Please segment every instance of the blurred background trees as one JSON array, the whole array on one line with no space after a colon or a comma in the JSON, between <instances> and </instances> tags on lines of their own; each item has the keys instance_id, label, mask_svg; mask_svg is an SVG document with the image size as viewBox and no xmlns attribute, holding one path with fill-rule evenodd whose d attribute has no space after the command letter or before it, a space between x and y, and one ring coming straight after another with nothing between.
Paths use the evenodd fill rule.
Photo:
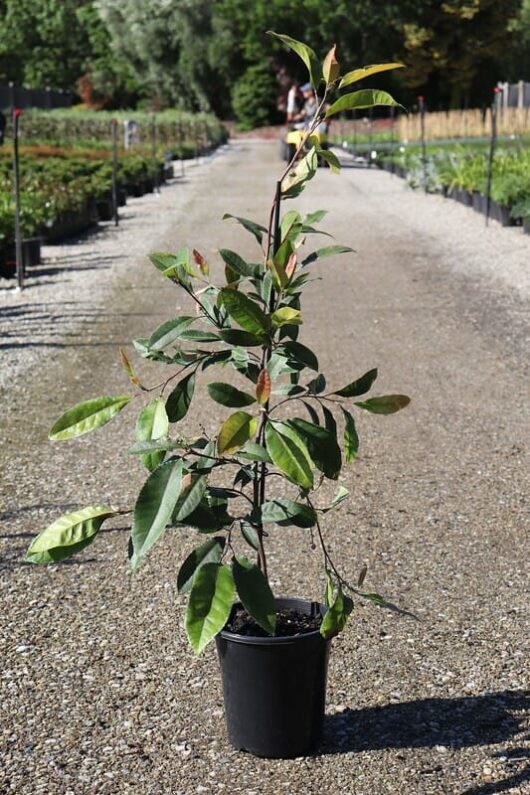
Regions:
<instances>
[{"instance_id":1,"label":"blurred background trees","mask_svg":"<svg viewBox=\"0 0 530 795\"><path fill-rule=\"evenodd\" d=\"M15 0L0 0L0 82L71 90L87 105L113 108L139 105L153 108L176 107L191 110L212 110L224 118L235 115L248 126L276 121L278 96L293 77L304 78L294 58L264 32L271 28L308 42L323 55L334 41L344 62L361 64L400 59L408 67L399 75L392 75L390 88L404 104L412 105L417 94L425 94L432 109L482 106L490 103L492 88L498 80L530 80L530 0L336 0L332 4L316 0L167 0ZM276 85L267 75L276 75ZM388 75L382 81L388 87Z\"/></svg>"}]
</instances>

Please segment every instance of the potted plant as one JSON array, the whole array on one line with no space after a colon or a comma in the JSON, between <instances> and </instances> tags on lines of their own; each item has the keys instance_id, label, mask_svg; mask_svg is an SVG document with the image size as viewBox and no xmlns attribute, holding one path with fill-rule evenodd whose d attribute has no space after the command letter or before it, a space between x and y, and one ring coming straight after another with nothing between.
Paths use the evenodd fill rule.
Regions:
<instances>
[{"instance_id":1,"label":"potted plant","mask_svg":"<svg viewBox=\"0 0 530 795\"><path fill-rule=\"evenodd\" d=\"M297 197L316 173L318 156L338 171L339 163L333 152L321 149L311 135L321 120L344 110L397 104L385 91L361 89L327 103L333 87L343 88L373 74L396 68L400 64L385 64L353 70L341 77L333 46L321 65L312 49L286 36L274 34L305 62L319 99L313 123L278 181L267 226L242 218L235 219L254 237L261 250L261 262L248 262L232 250L220 250L227 282L219 287L211 282L208 263L198 250L151 254L151 262L160 273L186 293L196 312L167 320L148 337L133 341L139 354L165 370L161 385L152 388L142 385L125 352L121 351L125 370L143 402L135 423L135 441L129 452L139 457L149 472L133 508L124 510L107 506L90 506L60 518L34 538L27 555L30 561L43 564L59 561L93 542L104 522L119 513L133 514L129 553L132 569L137 570L167 528L192 527L199 531L199 543L183 562L177 577L178 590L187 595L186 632L197 655L216 637L221 664L229 737L235 746L263 756L289 757L307 753L318 741L323 717L327 657L331 638L345 627L355 595L384 606L383 597L363 591L365 568L352 584L330 553L324 531L327 514L349 496L341 486L332 501L324 505L315 490L323 479L337 480L343 466L356 458L359 443L353 409L389 415L410 403L402 394L366 397L377 377L376 368L329 389L314 352L297 339L302 323L301 299L311 264L324 257L352 251L336 244L307 252L303 244L312 238L325 211L312 212L304 218L293 208L281 215L281 203ZM323 604L314 599L275 599L268 580L267 549L275 525L306 527L308 544L321 553L327 580ZM99 428L131 404L132 394L94 398L68 409L50 429L50 440L67 440ZM184 422L200 376L210 398L223 408L216 437L187 438L175 425ZM227 381L206 380L207 369L214 364L234 369L248 384L244 391Z\"/></svg>"}]
</instances>

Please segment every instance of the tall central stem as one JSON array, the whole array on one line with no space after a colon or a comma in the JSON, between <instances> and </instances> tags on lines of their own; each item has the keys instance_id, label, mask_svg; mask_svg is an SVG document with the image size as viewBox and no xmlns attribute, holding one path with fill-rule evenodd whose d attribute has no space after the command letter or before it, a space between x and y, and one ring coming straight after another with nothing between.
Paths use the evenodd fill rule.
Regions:
<instances>
[{"instance_id":1,"label":"tall central stem","mask_svg":"<svg viewBox=\"0 0 530 795\"><path fill-rule=\"evenodd\" d=\"M268 231L269 242L272 235L272 256L276 254L281 244L280 233L281 180L276 183L276 190L270 227ZM254 494L254 505L258 511L265 502L266 494L266 481L267 471L265 462L256 462L255 469ZM267 576L267 568L266 555L263 540L263 525L260 518L257 524L257 530L259 541L258 563L262 572ZM263 406L261 419L257 437L258 443L265 447L265 430L269 415L270 403L270 397ZM267 369L272 353L272 347L270 343L262 348L261 369ZM274 288L272 285L269 300L269 314L274 311L276 296ZM270 244L269 244L266 257L270 256Z\"/></svg>"}]
</instances>

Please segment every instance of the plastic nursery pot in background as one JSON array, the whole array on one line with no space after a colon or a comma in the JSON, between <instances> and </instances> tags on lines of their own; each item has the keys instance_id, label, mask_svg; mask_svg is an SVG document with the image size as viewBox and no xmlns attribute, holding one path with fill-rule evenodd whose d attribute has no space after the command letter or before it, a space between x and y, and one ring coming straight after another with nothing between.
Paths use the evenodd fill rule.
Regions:
<instances>
[{"instance_id":1,"label":"plastic nursery pot in background","mask_svg":"<svg viewBox=\"0 0 530 795\"><path fill-rule=\"evenodd\" d=\"M226 720L229 739L234 748L267 758L290 758L308 754L316 747L321 735L325 706L325 695L330 641L326 641L317 630L295 636L261 637L242 636L222 629L216 640L222 675ZM276 599L277 608L287 608L309 615L324 615L326 608L321 604L298 599Z\"/></svg>"}]
</instances>

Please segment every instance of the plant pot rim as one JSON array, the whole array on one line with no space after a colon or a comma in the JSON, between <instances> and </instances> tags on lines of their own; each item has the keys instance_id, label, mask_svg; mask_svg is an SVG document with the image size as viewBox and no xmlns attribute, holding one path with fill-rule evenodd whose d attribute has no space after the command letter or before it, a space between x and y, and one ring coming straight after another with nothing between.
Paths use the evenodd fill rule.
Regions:
<instances>
[{"instance_id":1,"label":"plant pot rim","mask_svg":"<svg viewBox=\"0 0 530 795\"><path fill-rule=\"evenodd\" d=\"M321 637L323 642L328 643L330 641L323 638L320 634L320 629L314 630L297 635L276 637L272 636L258 637L260 636L244 636L222 629L217 635L227 641L248 645L270 646L271 645L291 645L313 640L317 636ZM316 610L323 616L328 609L323 604L315 600L311 600L292 597L284 598L280 597L275 599L277 607L294 607L302 605L300 604L310 605L311 611ZM244 606L239 602L235 602L232 608L231 614L236 608Z\"/></svg>"}]
</instances>

